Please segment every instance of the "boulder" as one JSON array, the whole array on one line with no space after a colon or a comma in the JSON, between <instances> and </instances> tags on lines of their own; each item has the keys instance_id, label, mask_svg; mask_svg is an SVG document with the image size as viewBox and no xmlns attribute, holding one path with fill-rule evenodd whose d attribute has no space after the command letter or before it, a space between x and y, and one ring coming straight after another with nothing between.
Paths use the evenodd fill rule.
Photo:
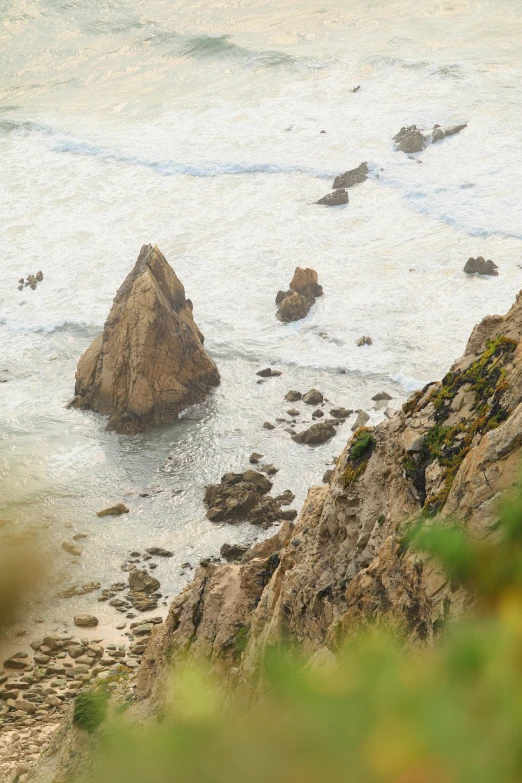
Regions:
<instances>
[{"instance_id":1,"label":"boulder","mask_svg":"<svg viewBox=\"0 0 522 783\"><path fill-rule=\"evenodd\" d=\"M347 190L343 188L337 189L318 200L316 204L320 205L331 206L337 206L347 204L349 200Z\"/></svg>"},{"instance_id":2,"label":"boulder","mask_svg":"<svg viewBox=\"0 0 522 783\"><path fill-rule=\"evenodd\" d=\"M82 553L82 549L68 542L62 542L61 548L66 552L74 556L80 556Z\"/></svg>"},{"instance_id":3,"label":"boulder","mask_svg":"<svg viewBox=\"0 0 522 783\"><path fill-rule=\"evenodd\" d=\"M306 430L300 433L296 433L292 438L296 443L312 445L326 442L335 435L336 431L332 425L327 422L321 422L314 424Z\"/></svg>"},{"instance_id":4,"label":"boulder","mask_svg":"<svg viewBox=\"0 0 522 783\"><path fill-rule=\"evenodd\" d=\"M293 277L290 283L290 289L305 296L306 297L311 295L315 297L322 295L323 291L322 287L318 283L318 274L314 269L306 268L296 267Z\"/></svg>"},{"instance_id":5,"label":"boulder","mask_svg":"<svg viewBox=\"0 0 522 783\"><path fill-rule=\"evenodd\" d=\"M278 370L272 370L271 368L267 368L257 372L256 375L257 375L263 378L276 377L282 376L282 372Z\"/></svg>"},{"instance_id":6,"label":"boulder","mask_svg":"<svg viewBox=\"0 0 522 783\"><path fill-rule=\"evenodd\" d=\"M304 395L303 400L306 404L315 405L322 403L324 399L323 394L319 391L317 389L313 388Z\"/></svg>"},{"instance_id":7,"label":"boulder","mask_svg":"<svg viewBox=\"0 0 522 783\"><path fill-rule=\"evenodd\" d=\"M173 552L160 547L150 547L145 550L148 554L154 556L169 557L173 557Z\"/></svg>"},{"instance_id":8,"label":"boulder","mask_svg":"<svg viewBox=\"0 0 522 783\"><path fill-rule=\"evenodd\" d=\"M372 345L372 340L370 336L362 336L357 342L357 346L360 347L366 345Z\"/></svg>"},{"instance_id":9,"label":"boulder","mask_svg":"<svg viewBox=\"0 0 522 783\"><path fill-rule=\"evenodd\" d=\"M252 464L257 464L262 459L264 455L260 453L253 452L250 456L248 461Z\"/></svg>"},{"instance_id":10,"label":"boulder","mask_svg":"<svg viewBox=\"0 0 522 783\"><path fill-rule=\"evenodd\" d=\"M350 429L354 432L361 427L364 427L370 418L369 414L362 410L359 410L356 420Z\"/></svg>"},{"instance_id":11,"label":"boulder","mask_svg":"<svg viewBox=\"0 0 522 783\"><path fill-rule=\"evenodd\" d=\"M340 419L344 419L349 417L353 412L351 409L347 409L343 407L338 407L340 408L335 408L330 410L330 415L335 418Z\"/></svg>"},{"instance_id":12,"label":"boulder","mask_svg":"<svg viewBox=\"0 0 522 783\"><path fill-rule=\"evenodd\" d=\"M287 323L303 319L309 311L312 303L309 303L305 297L293 291L289 291L285 296L281 302L276 316L283 322Z\"/></svg>"},{"instance_id":13,"label":"boulder","mask_svg":"<svg viewBox=\"0 0 522 783\"><path fill-rule=\"evenodd\" d=\"M367 179L369 170L366 162L362 162L357 168L347 171L336 177L333 183L333 189L340 189L352 187L363 182Z\"/></svg>"},{"instance_id":14,"label":"boulder","mask_svg":"<svg viewBox=\"0 0 522 783\"><path fill-rule=\"evenodd\" d=\"M464 268L464 272L467 274L478 274L483 275L498 276L498 266L491 260L486 260L480 256L476 258L469 258Z\"/></svg>"},{"instance_id":15,"label":"boulder","mask_svg":"<svg viewBox=\"0 0 522 783\"><path fill-rule=\"evenodd\" d=\"M96 338L79 361L76 375L75 396L69 405L109 415L108 430L128 434L140 433L150 425L173 422L184 408L203 400L211 388L220 382L218 370L203 348L203 337L193 319L191 301L186 298L183 286L157 246L143 245L134 267L118 290L102 334Z\"/></svg>"},{"instance_id":16,"label":"boulder","mask_svg":"<svg viewBox=\"0 0 522 783\"><path fill-rule=\"evenodd\" d=\"M121 515L129 512L129 510L122 502L111 507L109 507L98 512L97 513L97 517L102 517L110 515L115 516Z\"/></svg>"},{"instance_id":17,"label":"boulder","mask_svg":"<svg viewBox=\"0 0 522 783\"><path fill-rule=\"evenodd\" d=\"M302 399L302 393L298 391L294 390L291 390L285 395L285 399L288 401L294 402Z\"/></svg>"},{"instance_id":18,"label":"boulder","mask_svg":"<svg viewBox=\"0 0 522 783\"><path fill-rule=\"evenodd\" d=\"M235 544L231 545L226 543L221 546L220 553L223 558L229 562L237 561L241 559L246 552L248 551L248 547L245 545Z\"/></svg>"},{"instance_id":19,"label":"boulder","mask_svg":"<svg viewBox=\"0 0 522 783\"><path fill-rule=\"evenodd\" d=\"M388 392L382 391L372 396L371 400L372 399L374 401L378 401L391 400L392 396L387 393Z\"/></svg>"},{"instance_id":20,"label":"boulder","mask_svg":"<svg viewBox=\"0 0 522 783\"><path fill-rule=\"evenodd\" d=\"M95 616L87 614L81 614L74 616L74 625L81 627L96 627L99 621Z\"/></svg>"},{"instance_id":21,"label":"boulder","mask_svg":"<svg viewBox=\"0 0 522 783\"><path fill-rule=\"evenodd\" d=\"M272 488L272 484L267 477L257 471L251 469L241 473L228 473L222 476L220 483L207 486L204 501L208 509L207 517L213 521L222 521L233 522L242 519L265 528L270 527L274 522L287 518L294 518L295 512L282 512L281 505L287 505L287 496L276 498L267 495Z\"/></svg>"}]
</instances>

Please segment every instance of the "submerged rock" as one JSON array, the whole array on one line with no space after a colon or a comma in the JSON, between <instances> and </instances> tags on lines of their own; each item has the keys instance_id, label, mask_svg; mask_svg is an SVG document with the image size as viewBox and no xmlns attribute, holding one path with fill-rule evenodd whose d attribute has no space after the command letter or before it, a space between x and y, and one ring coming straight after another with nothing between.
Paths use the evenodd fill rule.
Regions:
<instances>
[{"instance_id":1,"label":"submerged rock","mask_svg":"<svg viewBox=\"0 0 522 783\"><path fill-rule=\"evenodd\" d=\"M276 304L280 305L276 316L282 321L286 323L299 320L305 317L314 303L317 297L323 295L323 289L318 283L318 275L316 271L310 268L304 269L298 266L295 270L288 292L279 291L276 297Z\"/></svg>"},{"instance_id":2,"label":"submerged rock","mask_svg":"<svg viewBox=\"0 0 522 783\"><path fill-rule=\"evenodd\" d=\"M357 342L357 346L360 347L366 345L372 345L373 342L370 336L362 336Z\"/></svg>"},{"instance_id":3,"label":"submerged rock","mask_svg":"<svg viewBox=\"0 0 522 783\"><path fill-rule=\"evenodd\" d=\"M365 181L368 177L369 168L366 162L362 162L357 168L347 171L336 177L333 183L333 188L336 189L348 188Z\"/></svg>"},{"instance_id":4,"label":"submerged rock","mask_svg":"<svg viewBox=\"0 0 522 783\"><path fill-rule=\"evenodd\" d=\"M321 198L315 203L318 205L333 206L337 206L347 204L349 200L347 190L343 188L337 189Z\"/></svg>"},{"instance_id":5,"label":"submerged rock","mask_svg":"<svg viewBox=\"0 0 522 783\"><path fill-rule=\"evenodd\" d=\"M83 409L91 409L110 416L106 429L125 434L140 433L150 425L173 422L184 408L204 399L211 388L220 382L218 370L203 348L203 338L193 319L191 302L186 298L183 286L157 246L143 245L135 266L117 292L102 335L96 338L79 361L76 376L75 397L70 405Z\"/></svg>"},{"instance_id":6,"label":"submerged rock","mask_svg":"<svg viewBox=\"0 0 522 783\"><path fill-rule=\"evenodd\" d=\"M486 260L480 256L476 258L469 258L464 268L464 272L467 274L476 274L494 276L498 276L498 266L491 260Z\"/></svg>"}]
</instances>

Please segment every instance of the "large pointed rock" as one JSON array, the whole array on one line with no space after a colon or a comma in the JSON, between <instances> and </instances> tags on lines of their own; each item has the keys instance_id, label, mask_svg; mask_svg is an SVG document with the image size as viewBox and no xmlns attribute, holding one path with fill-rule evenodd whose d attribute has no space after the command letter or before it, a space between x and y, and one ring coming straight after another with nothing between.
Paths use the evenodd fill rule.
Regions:
<instances>
[{"instance_id":1,"label":"large pointed rock","mask_svg":"<svg viewBox=\"0 0 522 783\"><path fill-rule=\"evenodd\" d=\"M191 301L185 297L185 289L157 246L143 245L134 267L118 290L102 334L96 338L79 361L76 376L75 397L70 405L84 409L91 409L110 416L107 429L126 434L140 433L150 425L172 422L184 408L204 399L211 387L218 385L220 380L217 368L203 348L203 336L194 322Z\"/></svg>"}]
</instances>

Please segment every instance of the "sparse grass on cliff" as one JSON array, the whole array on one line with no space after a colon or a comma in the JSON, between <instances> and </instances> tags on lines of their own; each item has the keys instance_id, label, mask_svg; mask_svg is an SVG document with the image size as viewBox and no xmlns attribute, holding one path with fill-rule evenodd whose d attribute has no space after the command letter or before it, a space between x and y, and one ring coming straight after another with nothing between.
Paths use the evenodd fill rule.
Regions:
<instances>
[{"instance_id":1,"label":"sparse grass on cliff","mask_svg":"<svg viewBox=\"0 0 522 783\"><path fill-rule=\"evenodd\" d=\"M95 777L96 783L241 783L477 783L520 783L522 772L522 500L505 508L492 540L473 541L460 526L424 524L409 533L408 545L432 556L444 566L451 584L466 586L476 597L474 612L462 621L451 620L450 600L445 602L437 647L409 648L400 638L376 627L366 630L343 650L337 666L305 666L295 653L273 648L262 663L264 692L253 704L238 687L232 694L208 673L190 666L175 672L175 694L161 724L145 731L121 723L114 727Z\"/></svg>"}]
</instances>

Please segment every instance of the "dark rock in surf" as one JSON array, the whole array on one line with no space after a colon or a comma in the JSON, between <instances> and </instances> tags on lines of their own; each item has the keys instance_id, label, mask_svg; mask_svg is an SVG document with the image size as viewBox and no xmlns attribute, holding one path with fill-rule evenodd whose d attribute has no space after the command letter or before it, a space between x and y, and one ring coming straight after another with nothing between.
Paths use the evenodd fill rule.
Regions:
<instances>
[{"instance_id":1,"label":"dark rock in surf","mask_svg":"<svg viewBox=\"0 0 522 783\"><path fill-rule=\"evenodd\" d=\"M467 123L444 128L438 125L434 126L431 132L424 132L415 125L407 127L403 127L393 138L396 150L411 154L420 152L429 145L437 142L443 139L457 134L467 127Z\"/></svg>"},{"instance_id":2,"label":"dark rock in surf","mask_svg":"<svg viewBox=\"0 0 522 783\"><path fill-rule=\"evenodd\" d=\"M276 297L276 304L279 304L279 309L276 314L280 321L287 323L299 320L305 317L314 303L317 297L323 295L323 289L318 283L318 275L316 271L310 268L296 267L288 292L279 291Z\"/></svg>"},{"instance_id":3,"label":"dark rock in surf","mask_svg":"<svg viewBox=\"0 0 522 783\"><path fill-rule=\"evenodd\" d=\"M343 205L348 203L349 199L347 190L343 188L335 190L334 191L326 195L320 199L315 203L318 205L324 205L330 207Z\"/></svg>"},{"instance_id":4,"label":"dark rock in surf","mask_svg":"<svg viewBox=\"0 0 522 783\"><path fill-rule=\"evenodd\" d=\"M335 428L330 424L326 422L321 422L314 424L306 430L300 433L296 433L292 438L295 443L312 445L324 443L333 437L336 433Z\"/></svg>"},{"instance_id":5,"label":"dark rock in surf","mask_svg":"<svg viewBox=\"0 0 522 783\"><path fill-rule=\"evenodd\" d=\"M220 483L207 486L204 501L208 509L207 518L213 521L226 521L232 523L239 520L244 520L266 529L278 521L285 519L294 519L296 511L284 511L280 508L284 501L268 496L273 484L260 472L250 469L242 473L228 473L222 476Z\"/></svg>"},{"instance_id":6,"label":"dark rock in surf","mask_svg":"<svg viewBox=\"0 0 522 783\"><path fill-rule=\"evenodd\" d=\"M336 177L333 183L333 188L336 189L349 188L361 183L367 179L369 170L366 162L362 162L357 168L347 171Z\"/></svg>"},{"instance_id":7,"label":"dark rock in surf","mask_svg":"<svg viewBox=\"0 0 522 783\"><path fill-rule=\"evenodd\" d=\"M466 274L474 274L494 276L498 276L498 266L491 260L486 260L480 256L475 259L473 258L469 258L463 270Z\"/></svg>"}]
</instances>

